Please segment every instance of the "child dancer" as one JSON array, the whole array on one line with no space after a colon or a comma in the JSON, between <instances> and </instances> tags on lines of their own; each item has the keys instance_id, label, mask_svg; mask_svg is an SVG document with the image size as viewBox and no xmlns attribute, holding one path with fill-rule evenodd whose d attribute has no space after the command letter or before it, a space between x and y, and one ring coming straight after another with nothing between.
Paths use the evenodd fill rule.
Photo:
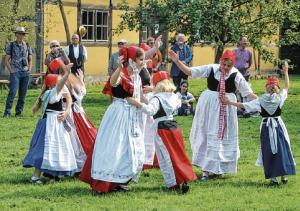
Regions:
<instances>
[{"instance_id":1,"label":"child dancer","mask_svg":"<svg viewBox=\"0 0 300 211\"><path fill-rule=\"evenodd\" d=\"M295 162L291 151L290 142L287 130L280 116L281 114L282 107L286 99L289 86L288 65L286 62L283 68L285 75L285 86L280 92L279 80L273 76L269 77L265 84L266 93L259 98L250 102L240 103L233 102L226 99L224 103L246 109L246 112L259 112L262 117L262 122L260 128L261 136L260 134L261 148L258 159L256 163L257 166L264 166L265 179L270 179L270 185L273 186L279 184L276 177L281 176L281 180L283 184L286 184L288 180L286 175L295 175Z\"/></svg>"},{"instance_id":2,"label":"child dancer","mask_svg":"<svg viewBox=\"0 0 300 211\"><path fill-rule=\"evenodd\" d=\"M141 113L133 106L128 103L125 98L131 96L141 99L141 80L139 75L139 71L144 65L145 54L142 49L134 47L129 47L120 49L119 65L118 69L114 71L106 85L103 92L113 96L113 101L106 111L101 122L96 139L93 153L88 156L80 176L81 180L90 184L94 194L98 194L110 192L116 190L127 190L127 184L131 181L137 181L142 170L145 158L143 136L141 132Z\"/></svg>"},{"instance_id":3,"label":"child dancer","mask_svg":"<svg viewBox=\"0 0 300 211\"><path fill-rule=\"evenodd\" d=\"M176 89L174 85L170 82L168 73L164 71L154 73L152 79L154 87L154 96L148 104L141 103L137 100L133 98L126 98L131 104L136 106L149 115L154 116L156 132L155 141L155 147L159 165L161 170L167 187L170 188L180 188L183 194L189 191L189 187L186 182L192 181L198 179L194 172L186 154L181 129L177 127L177 123L173 118L173 113L177 110L181 103L180 99L173 93Z\"/></svg>"},{"instance_id":4,"label":"child dancer","mask_svg":"<svg viewBox=\"0 0 300 211\"><path fill-rule=\"evenodd\" d=\"M41 105L44 114L37 124L34 134L32 138L29 151L25 158L23 165L25 167L35 167L34 173L31 179L31 182L37 184L44 184L40 178L41 172L43 172L54 177L59 176L71 176L77 171L77 167L74 153L68 132L65 127L64 121L71 107L71 97L65 85L64 85L69 75L71 65L64 68L65 72L61 79L58 81L59 75L55 74L48 74L45 78L45 86L46 90L41 95L39 100L41 104L37 104L34 111L38 111L38 107ZM63 98L66 98L66 110L63 110Z\"/></svg>"}]
</instances>

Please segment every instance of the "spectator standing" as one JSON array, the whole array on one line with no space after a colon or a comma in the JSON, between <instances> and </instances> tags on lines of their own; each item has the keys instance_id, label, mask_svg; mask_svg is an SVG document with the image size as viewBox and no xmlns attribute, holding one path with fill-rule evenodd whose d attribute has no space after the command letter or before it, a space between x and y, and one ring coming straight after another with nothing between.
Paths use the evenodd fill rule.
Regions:
<instances>
[{"instance_id":1,"label":"spectator standing","mask_svg":"<svg viewBox=\"0 0 300 211\"><path fill-rule=\"evenodd\" d=\"M246 37L241 37L239 41L239 45L237 49L235 50L236 58L236 62L235 66L243 76L247 82L248 80L249 82L250 72L251 71L249 71L252 64L252 53L246 48L248 44L248 41Z\"/></svg>"},{"instance_id":2,"label":"spectator standing","mask_svg":"<svg viewBox=\"0 0 300 211\"><path fill-rule=\"evenodd\" d=\"M120 39L122 40L119 40L117 44L118 44L118 51L112 54L109 61L108 71L108 75L111 76L114 70L117 69L118 65L119 51L121 48L125 47L125 46L127 43L128 42L124 39Z\"/></svg>"},{"instance_id":3,"label":"spectator standing","mask_svg":"<svg viewBox=\"0 0 300 211\"><path fill-rule=\"evenodd\" d=\"M192 53L190 47L186 44L185 43L185 35L183 34L178 34L176 38L176 43L172 46L171 50L178 54L179 60L184 64L188 66L190 65L192 58ZM177 90L179 90L180 84L180 83L183 79L186 80L188 79L188 75L181 71L180 70L175 62L172 62L171 71L171 76L173 80L174 85L176 86Z\"/></svg>"},{"instance_id":4,"label":"spectator standing","mask_svg":"<svg viewBox=\"0 0 300 211\"><path fill-rule=\"evenodd\" d=\"M32 67L32 50L28 43L25 42L24 39L26 33L24 27L17 27L15 31L16 39L15 41L10 43L6 48L5 63L10 74L9 92L7 97L5 110L3 116L4 118L8 118L11 114L10 112L13 102L15 96L18 89L18 99L17 104L15 110L15 117L21 117L23 109L25 103L25 99L28 87L30 74Z\"/></svg>"}]
</instances>

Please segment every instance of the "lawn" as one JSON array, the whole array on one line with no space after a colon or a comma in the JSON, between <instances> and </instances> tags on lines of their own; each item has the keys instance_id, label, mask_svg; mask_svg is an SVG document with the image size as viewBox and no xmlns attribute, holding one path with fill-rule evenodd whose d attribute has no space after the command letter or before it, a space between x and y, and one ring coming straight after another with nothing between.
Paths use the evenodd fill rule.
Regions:
<instances>
[{"instance_id":1,"label":"lawn","mask_svg":"<svg viewBox=\"0 0 300 211\"><path fill-rule=\"evenodd\" d=\"M207 182L196 181L190 184L191 189L188 194L182 195L169 191L165 187L160 170L154 169L143 171L139 183L130 185L130 191L126 193L117 192L98 197L93 196L88 185L76 179L65 179L59 182L49 182L41 187L29 183L33 170L22 168L22 161L29 147L30 140L36 123L41 115L33 116L30 110L40 90L30 89L27 96L24 117L19 119L13 117L9 119L0 119L0 126L1 130L0 141L1 145L0 150L1 157L0 162L0 210L126 210L300 210L300 175L289 177L289 184L276 187L268 187L261 168L257 168L254 164L256 159L259 147L259 130L260 118L239 118L239 124L241 156L239 162L237 175L226 175L220 179L214 179ZM296 162L300 163L300 76L292 76L289 95L283 110L282 117L288 129ZM108 105L108 98L100 93L101 88L95 85L87 87L88 93L84 101L84 109L97 128ZM188 137L193 117L177 117L178 124L183 130L185 142L189 157L192 157ZM190 90L195 96L199 96L200 92L206 89L206 80L191 80ZM251 81L253 90L259 95L263 93L264 80ZM7 92L3 90L0 95L0 112L3 113ZM194 167L194 171L200 176L201 174L199 168ZM298 165L296 170L300 170Z\"/></svg>"}]
</instances>

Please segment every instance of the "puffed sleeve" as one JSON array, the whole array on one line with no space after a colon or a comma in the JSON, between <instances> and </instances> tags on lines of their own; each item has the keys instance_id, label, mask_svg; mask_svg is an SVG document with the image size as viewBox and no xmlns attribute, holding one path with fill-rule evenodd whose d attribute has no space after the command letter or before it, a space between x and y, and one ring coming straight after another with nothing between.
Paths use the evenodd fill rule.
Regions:
<instances>
[{"instance_id":1,"label":"puffed sleeve","mask_svg":"<svg viewBox=\"0 0 300 211\"><path fill-rule=\"evenodd\" d=\"M247 113L254 112L261 112L261 108L260 103L258 99L254 99L254 100L244 103L243 104Z\"/></svg>"},{"instance_id":2,"label":"puffed sleeve","mask_svg":"<svg viewBox=\"0 0 300 211\"><path fill-rule=\"evenodd\" d=\"M235 83L236 87L243 97L244 97L252 93L253 93L253 92L247 81L245 79L241 74L240 72L237 72L237 74L235 78Z\"/></svg>"},{"instance_id":3,"label":"puffed sleeve","mask_svg":"<svg viewBox=\"0 0 300 211\"><path fill-rule=\"evenodd\" d=\"M209 76L210 72L214 67L214 65L204 65L202 66L191 67L190 69L192 78L193 77L197 77L206 78Z\"/></svg>"},{"instance_id":4,"label":"puffed sleeve","mask_svg":"<svg viewBox=\"0 0 300 211\"><path fill-rule=\"evenodd\" d=\"M280 107L281 109L283 105L286 99L287 99L288 93L286 89L282 89L279 94L281 98Z\"/></svg>"},{"instance_id":5,"label":"puffed sleeve","mask_svg":"<svg viewBox=\"0 0 300 211\"><path fill-rule=\"evenodd\" d=\"M160 106L159 101L156 97L155 97L151 99L148 104L146 104L142 103L142 107L141 110L148 115L152 116L156 114L158 111Z\"/></svg>"},{"instance_id":6,"label":"puffed sleeve","mask_svg":"<svg viewBox=\"0 0 300 211\"><path fill-rule=\"evenodd\" d=\"M69 92L67 87L64 84L64 86L60 92L58 94L56 87L51 90L50 96L49 103L52 104L59 101L62 97L62 95Z\"/></svg>"}]
</instances>

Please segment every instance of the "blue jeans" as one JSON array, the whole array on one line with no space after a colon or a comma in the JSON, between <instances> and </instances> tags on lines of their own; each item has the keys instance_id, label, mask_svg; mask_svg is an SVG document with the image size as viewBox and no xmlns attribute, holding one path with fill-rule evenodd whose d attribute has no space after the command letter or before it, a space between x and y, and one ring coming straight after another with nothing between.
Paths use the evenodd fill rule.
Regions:
<instances>
[{"instance_id":1,"label":"blue jeans","mask_svg":"<svg viewBox=\"0 0 300 211\"><path fill-rule=\"evenodd\" d=\"M29 82L29 72L25 71L19 71L10 74L10 78L9 91L6 102L6 106L5 110L4 115L10 115L10 110L12 106L17 90L18 90L18 99L15 111L16 113L14 114L19 115L22 113L25 102L26 93L28 88Z\"/></svg>"}]
</instances>

